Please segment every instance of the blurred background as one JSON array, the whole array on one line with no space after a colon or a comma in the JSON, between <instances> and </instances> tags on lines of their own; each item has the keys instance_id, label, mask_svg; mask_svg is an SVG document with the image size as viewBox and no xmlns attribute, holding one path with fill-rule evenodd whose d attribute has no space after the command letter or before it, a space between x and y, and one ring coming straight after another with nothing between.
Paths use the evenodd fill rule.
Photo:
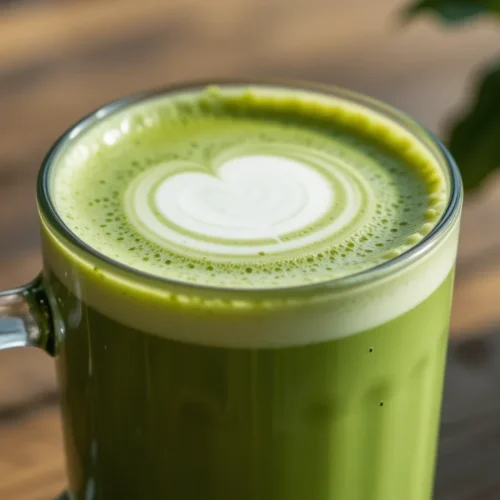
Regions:
<instances>
[{"instance_id":1,"label":"blurred background","mask_svg":"<svg viewBox=\"0 0 500 500\"><path fill-rule=\"evenodd\" d=\"M40 269L34 182L41 160L56 137L81 116L109 100L142 89L193 78L277 76L319 81L347 87L386 101L407 111L447 141L454 122L473 105L479 77L500 47L500 20L486 15L459 25L446 23L430 11L403 23L401 13L410 3L404 0L41 0L0 1L0 289L29 281ZM436 495L437 500L491 500L500 498L500 344L496 332L500 327L500 178L493 173L478 189L468 192L462 229L441 440ZM0 499L29 500L51 498L64 487L64 467L53 362L42 352L27 349L0 352ZM465 1L473 10L462 12L466 17L480 10L481 2ZM421 1L423 7L453 2ZM500 122L493 142L500 145ZM468 152L474 147L459 140Z\"/></svg>"}]
</instances>

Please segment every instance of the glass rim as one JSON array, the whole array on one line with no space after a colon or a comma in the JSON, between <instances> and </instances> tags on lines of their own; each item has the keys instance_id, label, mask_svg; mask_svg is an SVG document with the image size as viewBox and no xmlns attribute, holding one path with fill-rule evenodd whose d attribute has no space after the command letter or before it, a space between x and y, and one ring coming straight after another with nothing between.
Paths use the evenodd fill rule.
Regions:
<instances>
[{"instance_id":1,"label":"glass rim","mask_svg":"<svg viewBox=\"0 0 500 500\"><path fill-rule=\"evenodd\" d=\"M239 293L247 295L277 294L320 291L361 285L384 277L420 259L433 249L458 217L463 198L462 180L456 163L446 148L434 133L406 113L382 101L363 94L333 85L299 80L261 79L231 79L192 80L168 85L124 96L109 102L92 111L69 127L62 133L49 150L42 162L37 181L37 202L41 214L62 239L112 269L134 278L139 278L155 285L164 285L189 291L221 293ZM428 234L417 243L399 255L377 265L349 275L324 280L313 283L272 287L229 287L200 284L159 276L140 270L109 257L95 249L72 232L59 215L50 195L49 180L52 165L69 142L81 134L115 114L127 108L155 98L183 91L195 91L212 85L221 86L237 86L276 87L293 90L310 91L333 97L368 108L395 122L418 139L429 153L435 158L449 178L450 192L446 207L439 221Z\"/></svg>"}]
</instances>

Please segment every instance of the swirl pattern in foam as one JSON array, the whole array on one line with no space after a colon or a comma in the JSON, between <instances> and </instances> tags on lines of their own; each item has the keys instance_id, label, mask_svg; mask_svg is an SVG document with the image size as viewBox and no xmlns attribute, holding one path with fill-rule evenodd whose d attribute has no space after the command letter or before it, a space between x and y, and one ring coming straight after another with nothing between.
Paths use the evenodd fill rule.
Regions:
<instances>
[{"instance_id":1,"label":"swirl pattern in foam","mask_svg":"<svg viewBox=\"0 0 500 500\"><path fill-rule=\"evenodd\" d=\"M129 219L140 233L157 244L185 254L223 261L232 257L252 257L263 254L281 258L299 253L321 245L342 233L344 238L355 231L370 212L375 200L368 183L342 161L305 147L286 144L255 144L226 151L206 166L188 162L173 161L145 171L132 182L126 194L125 206Z\"/></svg>"},{"instance_id":2,"label":"swirl pattern in foam","mask_svg":"<svg viewBox=\"0 0 500 500\"><path fill-rule=\"evenodd\" d=\"M410 135L381 117L332 98L295 90L244 89L236 87L217 92L207 91L186 92L155 99L120 112L80 136L57 167L52 179L55 205L71 230L101 253L137 269L184 282L217 285L223 287L270 288L318 282L355 273L386 261L418 242L439 221L448 197L447 180L433 160Z\"/></svg>"}]
</instances>

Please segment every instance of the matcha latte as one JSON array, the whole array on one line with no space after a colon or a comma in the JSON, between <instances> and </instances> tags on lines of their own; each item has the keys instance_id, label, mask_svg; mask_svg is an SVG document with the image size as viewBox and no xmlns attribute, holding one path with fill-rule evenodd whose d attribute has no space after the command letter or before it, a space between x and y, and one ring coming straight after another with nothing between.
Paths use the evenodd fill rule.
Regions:
<instances>
[{"instance_id":1,"label":"matcha latte","mask_svg":"<svg viewBox=\"0 0 500 500\"><path fill-rule=\"evenodd\" d=\"M44 180L56 218L42 215L46 280L54 296L55 319L59 327L58 357L71 493L75 499L278 500L430 500L458 229L459 187L437 145L416 125L384 106L352 95L269 85L224 84L186 87L105 108L72 130L49 158L50 166ZM454 214L449 207L453 197L458 199Z\"/></svg>"}]
</instances>

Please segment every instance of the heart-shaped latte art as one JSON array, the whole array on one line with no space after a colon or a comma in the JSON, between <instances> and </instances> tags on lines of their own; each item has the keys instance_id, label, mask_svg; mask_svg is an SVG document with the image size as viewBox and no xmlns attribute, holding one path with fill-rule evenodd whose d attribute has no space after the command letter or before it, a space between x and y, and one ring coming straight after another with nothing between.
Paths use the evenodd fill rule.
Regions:
<instances>
[{"instance_id":1,"label":"heart-shaped latte art","mask_svg":"<svg viewBox=\"0 0 500 500\"><path fill-rule=\"evenodd\" d=\"M355 231L369 211L373 198L369 185L361 176L345 163L324 153L299 146L264 144L256 148L234 148L219 155L207 166L179 160L164 163L141 174L130 184L125 197L125 208L129 219L136 229L150 240L166 248L188 254L226 260L232 257L246 257L262 254L283 256L303 251L347 232Z\"/></svg>"}]
</instances>

